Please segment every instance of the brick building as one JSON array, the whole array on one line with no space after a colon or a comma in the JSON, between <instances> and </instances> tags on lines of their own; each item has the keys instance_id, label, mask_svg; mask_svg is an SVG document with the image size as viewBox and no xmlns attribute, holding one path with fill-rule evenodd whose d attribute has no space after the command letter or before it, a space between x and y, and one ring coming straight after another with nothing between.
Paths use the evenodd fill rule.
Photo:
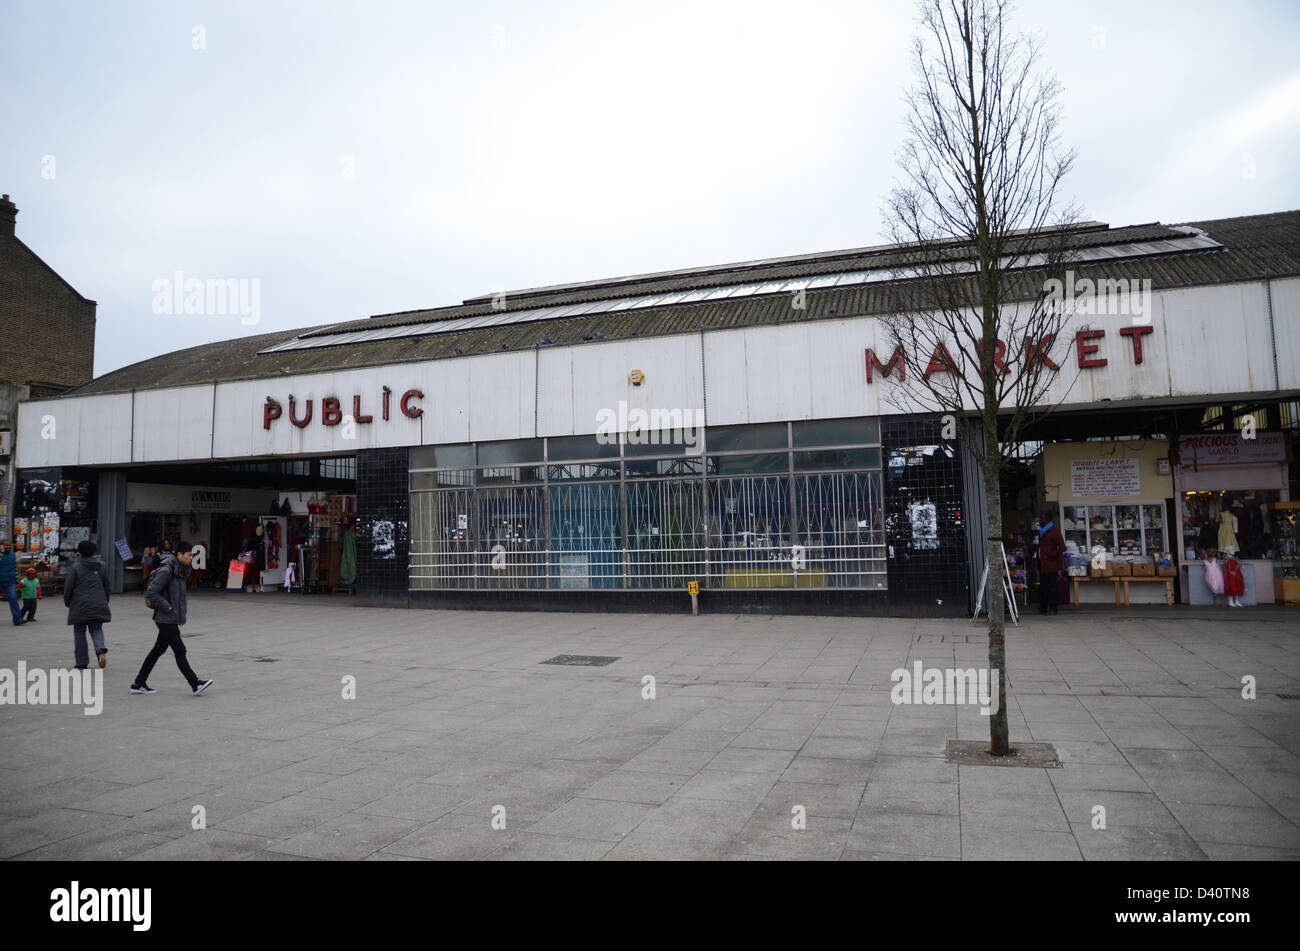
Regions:
<instances>
[{"instance_id":1,"label":"brick building","mask_svg":"<svg viewBox=\"0 0 1300 951\"><path fill-rule=\"evenodd\" d=\"M16 236L17 207L6 193L0 200L0 324L6 331L6 345L0 349L0 431L10 433L0 451L0 534L9 538L13 508L13 455L18 403L24 399L54 396L93 379L96 302L83 296Z\"/></svg>"}]
</instances>

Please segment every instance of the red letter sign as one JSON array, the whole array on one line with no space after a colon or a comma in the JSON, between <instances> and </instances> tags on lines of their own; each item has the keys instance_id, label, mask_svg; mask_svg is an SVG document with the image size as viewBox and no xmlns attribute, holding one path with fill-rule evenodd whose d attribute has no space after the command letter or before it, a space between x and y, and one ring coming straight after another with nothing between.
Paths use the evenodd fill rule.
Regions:
<instances>
[{"instance_id":1,"label":"red letter sign","mask_svg":"<svg viewBox=\"0 0 1300 951\"><path fill-rule=\"evenodd\" d=\"M1153 332L1153 326L1134 326L1120 328L1119 334L1130 337L1133 345L1134 365L1141 365L1144 361L1142 336Z\"/></svg>"},{"instance_id":2,"label":"red letter sign","mask_svg":"<svg viewBox=\"0 0 1300 951\"><path fill-rule=\"evenodd\" d=\"M409 402L412 398L423 399L423 394L421 390L417 389L413 389L405 392L400 402L400 406L403 414L409 418L419 418L423 413L422 407L409 407Z\"/></svg>"},{"instance_id":3,"label":"red letter sign","mask_svg":"<svg viewBox=\"0 0 1300 951\"><path fill-rule=\"evenodd\" d=\"M1103 330L1086 330L1077 332L1076 339L1076 345L1078 357L1078 366L1082 368L1105 367L1109 361L1105 358L1087 356L1100 350L1099 346L1085 343L1086 340L1101 338L1106 334Z\"/></svg>"},{"instance_id":4,"label":"red letter sign","mask_svg":"<svg viewBox=\"0 0 1300 951\"><path fill-rule=\"evenodd\" d=\"M338 425L341 421L342 417L339 400L334 397L327 397L322 399L322 424L328 426Z\"/></svg>"},{"instance_id":5,"label":"red letter sign","mask_svg":"<svg viewBox=\"0 0 1300 951\"><path fill-rule=\"evenodd\" d=\"M278 402L272 401L265 404L264 409L264 429L269 430L271 422L276 419L280 418L282 411L281 405Z\"/></svg>"},{"instance_id":6,"label":"red letter sign","mask_svg":"<svg viewBox=\"0 0 1300 951\"><path fill-rule=\"evenodd\" d=\"M902 382L905 378L905 362L902 347L898 346L894 351L887 365L882 365L872 349L866 349L866 374L868 383L873 382L873 366L887 378L897 367L898 371L898 379Z\"/></svg>"}]
</instances>

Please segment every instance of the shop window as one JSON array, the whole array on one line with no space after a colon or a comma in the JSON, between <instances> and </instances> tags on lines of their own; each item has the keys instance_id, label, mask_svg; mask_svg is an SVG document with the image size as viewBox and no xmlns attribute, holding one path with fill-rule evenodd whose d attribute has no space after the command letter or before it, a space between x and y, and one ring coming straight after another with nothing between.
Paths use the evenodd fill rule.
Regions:
<instances>
[{"instance_id":1,"label":"shop window","mask_svg":"<svg viewBox=\"0 0 1300 951\"><path fill-rule=\"evenodd\" d=\"M885 588L886 584L886 548L880 472L832 473L795 476L798 518L798 540L804 550L806 573L800 586Z\"/></svg>"},{"instance_id":2,"label":"shop window","mask_svg":"<svg viewBox=\"0 0 1300 951\"><path fill-rule=\"evenodd\" d=\"M551 462L594 460L619 457L619 446L616 440L610 441L601 441L591 436L574 436L572 437L552 437L547 440L547 459Z\"/></svg>"},{"instance_id":3,"label":"shop window","mask_svg":"<svg viewBox=\"0 0 1300 951\"><path fill-rule=\"evenodd\" d=\"M617 480L619 476L619 463L615 460L607 463L568 463L547 466L547 479L548 483L583 482Z\"/></svg>"},{"instance_id":4,"label":"shop window","mask_svg":"<svg viewBox=\"0 0 1300 951\"><path fill-rule=\"evenodd\" d=\"M503 466L518 463L543 462L543 441L539 439L530 440L518 440L478 444L478 465L483 466Z\"/></svg>"},{"instance_id":5,"label":"shop window","mask_svg":"<svg viewBox=\"0 0 1300 951\"><path fill-rule=\"evenodd\" d=\"M443 488L468 487L473 485L473 470L444 470L436 472L411 472L411 490L416 491Z\"/></svg>"},{"instance_id":6,"label":"shop window","mask_svg":"<svg viewBox=\"0 0 1300 951\"><path fill-rule=\"evenodd\" d=\"M486 486L494 486L544 482L545 466L501 466L497 467L483 468L478 471L478 484Z\"/></svg>"},{"instance_id":7,"label":"shop window","mask_svg":"<svg viewBox=\"0 0 1300 951\"><path fill-rule=\"evenodd\" d=\"M736 456L709 456L708 461L708 472L712 475L729 475L751 473L772 473L789 471L789 458L787 453L769 453L763 454Z\"/></svg>"},{"instance_id":8,"label":"shop window","mask_svg":"<svg viewBox=\"0 0 1300 951\"><path fill-rule=\"evenodd\" d=\"M707 447L709 452L727 452L785 448L788 444L787 424L782 423L741 426L721 427L709 427L706 432Z\"/></svg>"},{"instance_id":9,"label":"shop window","mask_svg":"<svg viewBox=\"0 0 1300 951\"><path fill-rule=\"evenodd\" d=\"M468 443L461 445L429 446L414 447L411 451L411 468L416 469L439 468L466 468L474 466L474 447Z\"/></svg>"},{"instance_id":10,"label":"shop window","mask_svg":"<svg viewBox=\"0 0 1300 951\"><path fill-rule=\"evenodd\" d=\"M709 570L703 554L708 542L702 503L702 489L698 478L686 481L668 480L642 482L627 485L628 586L638 588L684 588L689 580L702 580Z\"/></svg>"},{"instance_id":11,"label":"shop window","mask_svg":"<svg viewBox=\"0 0 1300 951\"><path fill-rule=\"evenodd\" d=\"M619 511L619 488L616 483L551 486L549 490L550 560L551 586L557 588L612 588L622 586L621 533Z\"/></svg>"},{"instance_id":12,"label":"shop window","mask_svg":"<svg viewBox=\"0 0 1300 951\"><path fill-rule=\"evenodd\" d=\"M681 431L626 433L624 443L624 457L665 456L683 456L698 455L703 449L703 440L697 437L684 436Z\"/></svg>"},{"instance_id":13,"label":"shop window","mask_svg":"<svg viewBox=\"0 0 1300 951\"><path fill-rule=\"evenodd\" d=\"M794 467L796 471L831 469L879 469L881 465L881 454L879 448L860 448L856 449L829 449L794 453Z\"/></svg>"},{"instance_id":14,"label":"shop window","mask_svg":"<svg viewBox=\"0 0 1300 951\"><path fill-rule=\"evenodd\" d=\"M793 446L797 448L804 447L870 445L880 445L880 422L874 418L848 418L843 419L806 421L792 423Z\"/></svg>"},{"instance_id":15,"label":"shop window","mask_svg":"<svg viewBox=\"0 0 1300 951\"><path fill-rule=\"evenodd\" d=\"M703 470L703 464L700 456L665 459L624 459L624 470L628 479L660 478L667 477L681 477L700 474Z\"/></svg>"}]
</instances>

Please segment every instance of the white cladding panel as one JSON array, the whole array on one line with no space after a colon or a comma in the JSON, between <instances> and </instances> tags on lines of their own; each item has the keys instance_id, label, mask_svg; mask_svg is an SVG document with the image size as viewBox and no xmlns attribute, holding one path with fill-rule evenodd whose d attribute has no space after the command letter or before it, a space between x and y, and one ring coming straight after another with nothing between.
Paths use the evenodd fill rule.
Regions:
<instances>
[{"instance_id":1,"label":"white cladding panel","mask_svg":"<svg viewBox=\"0 0 1300 951\"><path fill-rule=\"evenodd\" d=\"M18 468L34 468L77 464L78 447L72 438L62 440L45 438L51 421L57 426L60 420L70 427L69 432L75 432L76 419L80 414L81 400L39 400L20 404L15 436L16 464ZM57 438L57 427L54 431Z\"/></svg>"},{"instance_id":2,"label":"white cladding panel","mask_svg":"<svg viewBox=\"0 0 1300 951\"><path fill-rule=\"evenodd\" d=\"M1279 366L1280 389L1300 389L1300 278L1272 282L1271 286Z\"/></svg>"},{"instance_id":3,"label":"white cladding panel","mask_svg":"<svg viewBox=\"0 0 1300 951\"><path fill-rule=\"evenodd\" d=\"M17 465L21 468L60 466L124 464L131 460L132 394L125 393L74 399L32 401L20 405L17 432Z\"/></svg>"},{"instance_id":4,"label":"white cladding panel","mask_svg":"<svg viewBox=\"0 0 1300 951\"><path fill-rule=\"evenodd\" d=\"M1170 291L1159 296L1158 312L1163 319L1163 327L1158 330L1169 354L1170 381L1167 391L1159 391L1158 395L1185 396L1205 394L1223 394L1271 391L1275 388L1271 339L1263 284L1239 284Z\"/></svg>"},{"instance_id":5,"label":"white cladding panel","mask_svg":"<svg viewBox=\"0 0 1300 951\"><path fill-rule=\"evenodd\" d=\"M134 403L134 436L132 450L132 461L149 463L181 460L200 460L210 458L212 437L213 385L136 392Z\"/></svg>"},{"instance_id":6,"label":"white cladding panel","mask_svg":"<svg viewBox=\"0 0 1300 951\"><path fill-rule=\"evenodd\" d=\"M626 404L628 413L636 409L687 410L698 412L704 409L702 374L698 334L619 341L566 349L539 351L538 436L593 434L599 426L603 410L618 415L621 402ZM645 378L643 385L633 387L628 378L632 370L641 370Z\"/></svg>"},{"instance_id":7,"label":"white cladding panel","mask_svg":"<svg viewBox=\"0 0 1300 951\"><path fill-rule=\"evenodd\" d=\"M535 428L535 366L537 358L534 352L521 351L497 355L486 355L464 358L469 364L469 397L467 407L470 440L483 441L533 437ZM429 372L436 375L442 373L439 361L429 365ZM426 443L434 442L426 436Z\"/></svg>"}]
</instances>

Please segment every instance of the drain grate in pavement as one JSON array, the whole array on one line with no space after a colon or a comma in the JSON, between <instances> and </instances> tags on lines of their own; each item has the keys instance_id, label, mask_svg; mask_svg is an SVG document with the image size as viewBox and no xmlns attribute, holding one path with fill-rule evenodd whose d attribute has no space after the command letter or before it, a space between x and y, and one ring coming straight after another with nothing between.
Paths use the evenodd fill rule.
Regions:
<instances>
[{"instance_id":1,"label":"drain grate in pavement","mask_svg":"<svg viewBox=\"0 0 1300 951\"><path fill-rule=\"evenodd\" d=\"M988 754L988 740L972 741L949 740L947 748L947 760L950 764L963 765L982 765L1012 767L1060 768L1061 764L1053 745L1046 743L1012 743L1009 756L997 757Z\"/></svg>"},{"instance_id":2,"label":"drain grate in pavement","mask_svg":"<svg viewBox=\"0 0 1300 951\"><path fill-rule=\"evenodd\" d=\"M606 666L620 659L620 657L585 655L572 655L562 654L541 662L542 664L555 665L584 666Z\"/></svg>"},{"instance_id":3,"label":"drain grate in pavement","mask_svg":"<svg viewBox=\"0 0 1300 951\"><path fill-rule=\"evenodd\" d=\"M1275 695L1281 699L1290 700L1300 700L1300 694L1277 694Z\"/></svg>"}]
</instances>

